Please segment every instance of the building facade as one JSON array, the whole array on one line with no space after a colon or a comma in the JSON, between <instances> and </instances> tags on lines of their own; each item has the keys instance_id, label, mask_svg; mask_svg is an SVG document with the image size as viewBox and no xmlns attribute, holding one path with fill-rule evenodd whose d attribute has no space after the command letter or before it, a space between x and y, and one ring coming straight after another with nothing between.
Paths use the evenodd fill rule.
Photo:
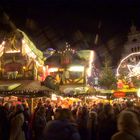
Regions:
<instances>
[{"instance_id":1,"label":"building facade","mask_svg":"<svg viewBox=\"0 0 140 140\"><path fill-rule=\"evenodd\" d=\"M124 51L122 55L122 59L123 58L128 55L132 53L140 52L140 30L139 32L133 24L130 29L130 32L128 34L128 39L124 46ZM136 62L140 61L140 55L137 55L132 57L128 60L131 61L136 61Z\"/></svg>"},{"instance_id":2,"label":"building facade","mask_svg":"<svg viewBox=\"0 0 140 140\"><path fill-rule=\"evenodd\" d=\"M117 74L118 76L120 75L124 75L122 76L129 78L134 77L136 77L134 76L139 77L140 73L140 30L139 32L133 24L130 29L130 33L129 31L128 36L127 42L124 45L124 50L122 54L122 57L118 66L117 70Z\"/></svg>"}]
</instances>

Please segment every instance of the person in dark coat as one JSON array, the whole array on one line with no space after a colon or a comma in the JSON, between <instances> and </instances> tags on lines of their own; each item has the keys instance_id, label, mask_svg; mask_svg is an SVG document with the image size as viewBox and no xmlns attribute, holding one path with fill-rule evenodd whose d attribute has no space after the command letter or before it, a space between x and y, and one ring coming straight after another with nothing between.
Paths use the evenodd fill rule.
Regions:
<instances>
[{"instance_id":1,"label":"person in dark coat","mask_svg":"<svg viewBox=\"0 0 140 140\"><path fill-rule=\"evenodd\" d=\"M120 115L117 123L119 132L115 133L112 137L111 140L140 140L140 124L138 119L135 113L134 113L130 111L122 111Z\"/></svg>"},{"instance_id":2,"label":"person in dark coat","mask_svg":"<svg viewBox=\"0 0 140 140\"><path fill-rule=\"evenodd\" d=\"M88 119L88 110L86 106L82 106L84 107L78 109L77 114L77 120L76 120L78 125L78 129L81 137L81 140L87 140L88 135L87 137L88 133L87 125Z\"/></svg>"},{"instance_id":3,"label":"person in dark coat","mask_svg":"<svg viewBox=\"0 0 140 140\"><path fill-rule=\"evenodd\" d=\"M31 135L30 124L29 126L31 119L31 114L28 106L26 102L22 104L24 108L23 115L24 113L24 124L23 128L25 135L26 140L30 140L31 138L30 139Z\"/></svg>"},{"instance_id":4,"label":"person in dark coat","mask_svg":"<svg viewBox=\"0 0 140 140\"><path fill-rule=\"evenodd\" d=\"M24 114L23 113L24 109L22 105L18 104L16 106L16 111L14 115L12 116L11 120L10 135L10 139L8 140L25 140L25 134L23 130L24 118Z\"/></svg>"},{"instance_id":5,"label":"person in dark coat","mask_svg":"<svg viewBox=\"0 0 140 140\"><path fill-rule=\"evenodd\" d=\"M10 122L8 118L9 113L9 109L2 106L0 106L0 140L9 140L10 130Z\"/></svg>"},{"instance_id":6,"label":"person in dark coat","mask_svg":"<svg viewBox=\"0 0 140 140\"><path fill-rule=\"evenodd\" d=\"M51 105L47 105L49 106L46 106L46 120L47 122L51 120L52 120L52 116L54 116L54 114L53 109Z\"/></svg>"},{"instance_id":7,"label":"person in dark coat","mask_svg":"<svg viewBox=\"0 0 140 140\"><path fill-rule=\"evenodd\" d=\"M117 129L116 117L114 115L113 109L111 105L109 104L105 104L104 107L103 112L101 112L98 116L98 131L97 129L98 133L97 131L98 135L98 140L110 140L112 135L115 133L116 133Z\"/></svg>"},{"instance_id":8,"label":"person in dark coat","mask_svg":"<svg viewBox=\"0 0 140 140\"><path fill-rule=\"evenodd\" d=\"M46 111L44 106L43 106L39 108L35 115L34 122L34 130L35 138L33 139L38 140L42 140L43 138L43 133L46 126Z\"/></svg>"},{"instance_id":9,"label":"person in dark coat","mask_svg":"<svg viewBox=\"0 0 140 140\"><path fill-rule=\"evenodd\" d=\"M96 140L97 138L97 113L93 111L90 111L89 113L88 124L87 122L88 136L88 140Z\"/></svg>"},{"instance_id":10,"label":"person in dark coat","mask_svg":"<svg viewBox=\"0 0 140 140\"><path fill-rule=\"evenodd\" d=\"M77 125L70 120L72 120L72 116L70 110L66 109L59 109L58 111L57 109L57 114L55 114L55 120L53 120L47 123L47 125L46 129L44 133L45 140L80 140L80 136L78 132Z\"/></svg>"}]
</instances>

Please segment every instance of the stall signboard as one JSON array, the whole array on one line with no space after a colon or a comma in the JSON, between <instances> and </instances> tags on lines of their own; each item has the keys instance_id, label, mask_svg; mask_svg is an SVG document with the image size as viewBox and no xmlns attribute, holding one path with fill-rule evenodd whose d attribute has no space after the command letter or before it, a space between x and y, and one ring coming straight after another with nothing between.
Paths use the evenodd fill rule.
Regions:
<instances>
[{"instance_id":1,"label":"stall signboard","mask_svg":"<svg viewBox=\"0 0 140 140\"><path fill-rule=\"evenodd\" d=\"M121 91L116 91L118 92L114 92L114 97L118 98L122 98L126 96L126 93Z\"/></svg>"}]
</instances>

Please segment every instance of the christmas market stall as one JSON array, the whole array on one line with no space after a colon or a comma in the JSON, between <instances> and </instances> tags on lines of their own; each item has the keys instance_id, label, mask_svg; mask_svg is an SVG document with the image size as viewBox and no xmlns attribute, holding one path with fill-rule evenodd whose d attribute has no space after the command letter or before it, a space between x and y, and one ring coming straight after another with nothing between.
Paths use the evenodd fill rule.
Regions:
<instances>
[{"instance_id":1,"label":"christmas market stall","mask_svg":"<svg viewBox=\"0 0 140 140\"><path fill-rule=\"evenodd\" d=\"M18 29L16 31L11 33L6 39L4 39L0 45L0 79L34 79L43 80L43 79L45 76L44 57L42 52L36 48L36 47L33 43L24 32Z\"/></svg>"},{"instance_id":2,"label":"christmas market stall","mask_svg":"<svg viewBox=\"0 0 140 140\"><path fill-rule=\"evenodd\" d=\"M13 90L6 88L0 89L1 104L3 102L16 102L20 100L20 101L24 101L26 100L29 104L31 110L32 112L35 105L35 101L40 99L43 98L50 98L52 94L59 94L59 93L44 86L41 86L40 82L39 81L31 80L21 80L23 81L18 81L20 84L21 85L16 88L12 89Z\"/></svg>"}]
</instances>

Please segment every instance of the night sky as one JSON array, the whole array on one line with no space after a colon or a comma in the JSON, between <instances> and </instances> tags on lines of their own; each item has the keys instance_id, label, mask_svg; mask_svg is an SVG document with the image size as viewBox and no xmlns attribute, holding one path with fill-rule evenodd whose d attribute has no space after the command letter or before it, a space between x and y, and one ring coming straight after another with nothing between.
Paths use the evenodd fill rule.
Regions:
<instances>
[{"instance_id":1,"label":"night sky","mask_svg":"<svg viewBox=\"0 0 140 140\"><path fill-rule=\"evenodd\" d=\"M64 44L63 42L68 41L72 47L77 47L77 43L80 46L86 39L86 45L83 45L89 48L94 48L94 41L96 33L99 33L99 44L105 44L111 39L117 39L121 42L126 39L128 33L132 22L136 25L139 30L140 26L140 4L139 0L90 0L92 1L84 0L40 0L5 0L0 2L1 8L4 11L9 15L11 21L15 24L17 28L20 28L28 34L41 50L44 50L49 47L58 48ZM98 27L99 22L101 23L101 27L99 31Z\"/></svg>"}]
</instances>

